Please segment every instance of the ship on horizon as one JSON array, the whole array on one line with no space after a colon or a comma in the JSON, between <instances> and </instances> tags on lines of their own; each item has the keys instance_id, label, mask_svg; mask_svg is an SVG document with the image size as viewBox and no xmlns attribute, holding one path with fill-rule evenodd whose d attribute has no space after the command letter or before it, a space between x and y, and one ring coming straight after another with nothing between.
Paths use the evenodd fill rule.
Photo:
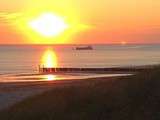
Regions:
<instances>
[{"instance_id":1,"label":"ship on horizon","mask_svg":"<svg viewBox=\"0 0 160 120\"><path fill-rule=\"evenodd\" d=\"M93 50L93 47L91 46L83 46L79 47L76 47L75 50Z\"/></svg>"}]
</instances>

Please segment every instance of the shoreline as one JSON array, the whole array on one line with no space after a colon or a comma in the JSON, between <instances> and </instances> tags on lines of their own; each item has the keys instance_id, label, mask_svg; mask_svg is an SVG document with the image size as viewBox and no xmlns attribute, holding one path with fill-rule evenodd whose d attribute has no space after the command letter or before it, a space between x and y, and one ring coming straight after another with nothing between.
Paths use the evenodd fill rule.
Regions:
<instances>
[{"instance_id":1,"label":"shoreline","mask_svg":"<svg viewBox=\"0 0 160 120\"><path fill-rule=\"evenodd\" d=\"M59 80L53 81L49 81L43 82L45 81L33 82L27 82L5 83L1 83L0 86L0 102L1 106L0 107L0 111L8 108L15 104L20 102L28 98L32 97L36 95L38 95L56 88L62 88L66 86L67 87L75 86L83 84L90 83L91 81L95 82L100 80L99 79L103 79L104 78L110 80L114 79L117 80L122 77L102 77L100 78L95 78L81 79Z\"/></svg>"},{"instance_id":2,"label":"shoreline","mask_svg":"<svg viewBox=\"0 0 160 120\"><path fill-rule=\"evenodd\" d=\"M47 77L47 75L54 75L54 77L58 77L54 79L54 81L59 80L64 80L77 79L75 80L81 79L96 78L105 77L112 77L112 75L116 77L121 76L125 76L137 74L137 73L152 69L160 65L158 64L156 65L148 65L140 66L124 67L106 68L82 68L82 71L79 71L80 68L60 68L58 68L63 70L51 73L38 73L38 70L37 73L23 73L5 74L0 74L0 80L3 82L0 82L1 83L15 83L16 81L22 83L20 82L24 83L26 80L26 84L27 82L36 82L49 81L44 79L48 78ZM67 69L71 69L71 71L67 71ZM75 71L73 70L75 69ZM63 71L64 70L66 71ZM93 76L95 77L92 77Z\"/></svg>"}]
</instances>

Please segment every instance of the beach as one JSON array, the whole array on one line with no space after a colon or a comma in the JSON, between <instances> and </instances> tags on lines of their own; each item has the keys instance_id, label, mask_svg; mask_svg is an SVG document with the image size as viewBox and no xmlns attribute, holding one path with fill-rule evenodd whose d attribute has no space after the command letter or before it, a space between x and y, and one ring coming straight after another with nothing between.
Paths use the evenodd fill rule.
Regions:
<instances>
[{"instance_id":1,"label":"beach","mask_svg":"<svg viewBox=\"0 0 160 120\"><path fill-rule=\"evenodd\" d=\"M81 83L87 83L87 81L93 81L97 79L98 80L102 78L109 79L107 80L116 79L118 80L120 77L127 76L133 76L133 75L145 70L146 69L150 69L155 66L138 66L140 67L124 68L108 68L98 69L100 68L94 69L89 69L92 71L88 71L88 69L84 69L83 71L79 72L72 72L74 71L66 72L59 72L53 73L53 77L52 79L52 74L17 74L5 75L1 75L0 82L0 105L1 103L0 110L1 110L5 109L17 103L22 101L27 98L30 97L34 96L38 94L42 94L43 92L48 91L56 87L73 86L78 85ZM51 75L51 80L47 77L50 77Z\"/></svg>"},{"instance_id":2,"label":"beach","mask_svg":"<svg viewBox=\"0 0 160 120\"><path fill-rule=\"evenodd\" d=\"M139 119L144 120L157 120L160 118L159 109L159 89L160 81L159 83L160 76L159 78L160 68L155 66L154 68L150 68L143 71L139 72L135 75L131 76L113 77L105 78L107 77L101 78L92 78L84 80L72 80L44 83L41 87L41 83L34 83L28 86L25 85L30 92L31 89L32 93L31 96L24 100L15 104L7 109L1 110L0 114L0 118L3 118L3 120L29 120L27 119L33 120L37 119L42 120L58 119L62 119L67 120L65 119L88 120L90 119L95 120L100 120L98 119L105 120L107 119L112 120L126 120L130 119L135 120ZM38 91L34 92L39 95L35 95L32 87ZM18 90L26 88L24 86Z\"/></svg>"},{"instance_id":3,"label":"beach","mask_svg":"<svg viewBox=\"0 0 160 120\"><path fill-rule=\"evenodd\" d=\"M93 79L103 78L107 78L109 79L114 78L118 78L124 76L128 76L132 75L135 71L135 70L126 71L126 73L124 73L124 71L116 70L118 69L113 70L107 69L107 71L101 71L94 73L93 72L93 71L87 73L87 70L84 75L84 72L78 73L69 72L64 73L64 72L57 73L53 73L53 76L56 76L55 78L48 79L48 76L52 76L50 73L50 75L46 74L26 74L8 75L7 76L0 79L0 105L1 103L0 110L1 110L5 109L29 97L30 97L34 96L38 94L42 94L43 92L48 91L54 88L58 88L68 86L77 85L83 81L89 81Z\"/></svg>"}]
</instances>

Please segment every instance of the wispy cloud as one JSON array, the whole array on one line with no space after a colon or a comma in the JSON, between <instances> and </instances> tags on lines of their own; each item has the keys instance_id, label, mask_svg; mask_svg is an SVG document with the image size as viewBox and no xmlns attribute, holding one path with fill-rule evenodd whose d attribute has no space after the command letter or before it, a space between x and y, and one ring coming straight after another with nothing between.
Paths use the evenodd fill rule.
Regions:
<instances>
[{"instance_id":1,"label":"wispy cloud","mask_svg":"<svg viewBox=\"0 0 160 120\"><path fill-rule=\"evenodd\" d=\"M20 12L13 12L15 13L11 12L0 12L0 22L3 24L11 24L12 21L12 24L14 20L15 21L23 16L24 15Z\"/></svg>"}]
</instances>

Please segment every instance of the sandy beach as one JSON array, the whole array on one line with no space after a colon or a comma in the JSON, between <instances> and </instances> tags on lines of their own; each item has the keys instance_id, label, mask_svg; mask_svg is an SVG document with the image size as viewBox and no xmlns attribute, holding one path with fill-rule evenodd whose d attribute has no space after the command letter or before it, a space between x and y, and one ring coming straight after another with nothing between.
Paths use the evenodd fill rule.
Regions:
<instances>
[{"instance_id":1,"label":"sandy beach","mask_svg":"<svg viewBox=\"0 0 160 120\"><path fill-rule=\"evenodd\" d=\"M16 83L4 83L2 84L1 82L0 87L0 110L7 108L14 104L23 100L26 98L39 94L52 88L52 86L48 85L42 85L39 83L34 84Z\"/></svg>"},{"instance_id":2,"label":"sandy beach","mask_svg":"<svg viewBox=\"0 0 160 120\"><path fill-rule=\"evenodd\" d=\"M24 84L18 84L3 85L4 94L11 92L11 94L5 97L4 96L0 103L4 103L4 107L8 106L5 103L8 99L13 100L12 102L7 102L12 106L7 109L1 110L0 114L0 118L3 118L3 120L32 120L37 119L41 120L60 119L67 119L90 120L88 119L97 120L101 119L104 120L108 119L110 120L114 120L118 119L127 120L131 118L134 120L140 119L143 120L158 120L159 117L160 119L159 110L159 76L160 67L156 67L155 68L147 69L132 76L113 77L105 78L92 78L84 80L75 80L59 81L55 81L48 83L40 82L36 83L32 83L28 85ZM16 101L18 97L21 102ZM11 91L7 88L13 88ZM14 96L16 98L14 101Z\"/></svg>"},{"instance_id":3,"label":"sandy beach","mask_svg":"<svg viewBox=\"0 0 160 120\"><path fill-rule=\"evenodd\" d=\"M6 75L6 77L5 77L2 75L0 79L1 83L0 81L0 110L6 109L7 108L29 97L35 96L36 95L41 94L54 88L68 86L73 86L78 85L81 83L86 84L88 80L89 81L92 80L92 81L97 79L98 81L100 78L104 78L109 80L114 78L115 79L119 79L119 77L126 76L131 76L129 75L137 74L135 73L143 70L143 68L136 68L113 68L109 68L105 70L107 71L94 71L86 72L88 71L78 72L74 72L76 73L70 72L58 72L53 75L60 76L64 76L55 78L55 80L48 80L44 77L47 77L47 74L20 74Z\"/></svg>"},{"instance_id":4,"label":"sandy beach","mask_svg":"<svg viewBox=\"0 0 160 120\"><path fill-rule=\"evenodd\" d=\"M86 72L88 71L77 72L73 73L73 72L66 73L68 72L60 72L55 73L55 75L64 76L64 77L56 79L58 80L48 81L43 78L43 77L48 75L38 74L22 74L10 75L12 76L7 75L7 77L2 77L0 80L1 80L0 87L0 110L2 110L8 108L13 105L26 99L26 98L34 96L58 87L58 88L67 86L71 86L80 85L80 84L85 85L89 82L86 81L93 81L98 80L102 81L104 80L100 78L105 78L105 80L110 80L112 79L119 80L120 77L125 76L129 76L135 74L138 72L142 71L145 69L142 67L137 67L133 68L106 68L106 71L94 71ZM144 67L146 68L150 68L150 66L148 67ZM73 75L75 76L70 76Z\"/></svg>"}]
</instances>

